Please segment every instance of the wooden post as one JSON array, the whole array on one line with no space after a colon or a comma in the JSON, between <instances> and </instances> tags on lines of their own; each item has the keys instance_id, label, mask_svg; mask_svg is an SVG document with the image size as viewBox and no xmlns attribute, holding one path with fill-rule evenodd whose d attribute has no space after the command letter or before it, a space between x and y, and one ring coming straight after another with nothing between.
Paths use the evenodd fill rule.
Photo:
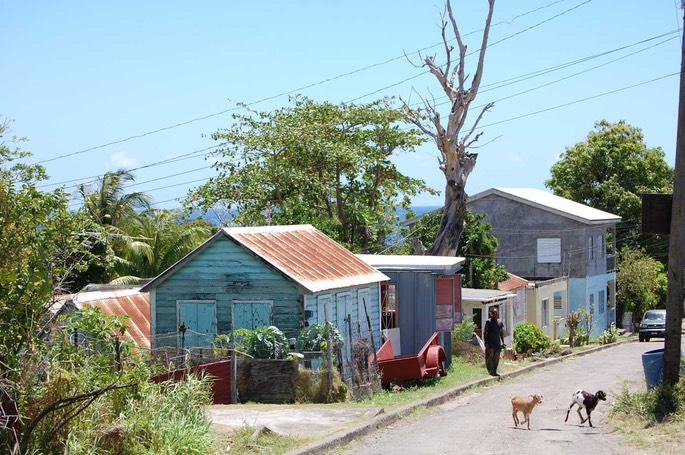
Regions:
<instances>
[{"instance_id":1,"label":"wooden post","mask_svg":"<svg viewBox=\"0 0 685 455\"><path fill-rule=\"evenodd\" d=\"M378 365L377 356L374 337L373 333L373 329L367 307L365 297L361 300L363 301L364 309L367 321L370 336L371 344L371 350L373 354L373 366L374 370L373 375L370 371L369 375L371 379L374 376L378 377L380 383L380 373Z\"/></svg>"},{"instance_id":2,"label":"wooden post","mask_svg":"<svg viewBox=\"0 0 685 455\"><path fill-rule=\"evenodd\" d=\"M333 373L332 356L333 344L330 331L328 313L328 305L324 303L324 315L326 331L327 353L327 374L328 378L327 397L327 402L331 402L332 393Z\"/></svg>"},{"instance_id":3,"label":"wooden post","mask_svg":"<svg viewBox=\"0 0 685 455\"><path fill-rule=\"evenodd\" d=\"M234 307L232 304L231 311L231 327L229 347L231 350L231 403L234 404L238 403L237 396L238 391L237 386L237 363L236 346L234 326Z\"/></svg>"},{"instance_id":4,"label":"wooden post","mask_svg":"<svg viewBox=\"0 0 685 455\"><path fill-rule=\"evenodd\" d=\"M685 34L683 34L683 41L681 47L681 64L679 101L675 165L675 172L669 245L668 278L666 309L663 380L665 384L675 385L679 380L682 331L681 327L682 323L684 298L684 273L685 261L683 257L685 245L685 228L683 224L685 217L685 127L685 75L684 71L685 57Z\"/></svg>"}]
</instances>

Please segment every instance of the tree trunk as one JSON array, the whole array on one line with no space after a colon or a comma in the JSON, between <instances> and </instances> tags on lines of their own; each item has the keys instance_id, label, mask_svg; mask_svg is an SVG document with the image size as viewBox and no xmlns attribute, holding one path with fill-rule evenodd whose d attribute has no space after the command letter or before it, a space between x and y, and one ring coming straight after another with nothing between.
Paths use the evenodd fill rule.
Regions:
<instances>
[{"instance_id":1,"label":"tree trunk","mask_svg":"<svg viewBox=\"0 0 685 455\"><path fill-rule=\"evenodd\" d=\"M441 150L447 159L443 166L446 179L445 194L445 202L443 214L437 236L431 251L431 255L442 256L456 256L461 235L464 229L464 224L467 213L467 197L465 187L468 177L475 167L477 155L466 152L463 146L453 145L452 141L441 141L438 147L449 148L454 150Z\"/></svg>"}]
</instances>

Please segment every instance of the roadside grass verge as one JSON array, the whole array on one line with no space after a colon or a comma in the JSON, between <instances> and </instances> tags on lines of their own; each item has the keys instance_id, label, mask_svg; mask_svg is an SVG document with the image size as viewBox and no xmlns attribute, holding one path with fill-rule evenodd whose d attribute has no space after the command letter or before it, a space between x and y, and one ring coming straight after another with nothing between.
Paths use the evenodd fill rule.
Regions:
<instances>
[{"instance_id":1,"label":"roadside grass verge","mask_svg":"<svg viewBox=\"0 0 685 455\"><path fill-rule=\"evenodd\" d=\"M674 386L662 385L645 392L630 392L625 385L615 402L609 414L609 426L621 435L621 443L662 454L680 454L685 446L685 385L682 381Z\"/></svg>"},{"instance_id":2,"label":"roadside grass verge","mask_svg":"<svg viewBox=\"0 0 685 455\"><path fill-rule=\"evenodd\" d=\"M417 381L406 381L400 391L384 390L356 403L367 405L379 406L388 409L392 409L400 407L426 399L453 388L488 376L486 371L483 365L476 365L469 363L462 363L458 361L453 361L446 376L437 378L430 378Z\"/></svg>"},{"instance_id":3,"label":"roadside grass verge","mask_svg":"<svg viewBox=\"0 0 685 455\"><path fill-rule=\"evenodd\" d=\"M217 439L214 441L212 454L217 455L229 454L234 455L261 454L282 454L298 447L302 447L312 441L310 438L305 438L287 435L282 435L269 431L260 431L253 427L245 426L235 430L228 435Z\"/></svg>"}]
</instances>

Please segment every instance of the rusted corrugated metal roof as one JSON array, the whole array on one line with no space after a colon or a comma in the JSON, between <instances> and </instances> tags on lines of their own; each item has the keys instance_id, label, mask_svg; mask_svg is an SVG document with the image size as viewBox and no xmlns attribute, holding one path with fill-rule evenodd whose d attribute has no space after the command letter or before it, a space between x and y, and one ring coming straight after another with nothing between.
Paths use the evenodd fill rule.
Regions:
<instances>
[{"instance_id":1,"label":"rusted corrugated metal roof","mask_svg":"<svg viewBox=\"0 0 685 455\"><path fill-rule=\"evenodd\" d=\"M224 228L168 269L141 288L141 292L148 292L155 288L219 238L226 237L247 249L311 293L390 280L387 276L358 258L352 253L311 225L293 225L288 226L235 227Z\"/></svg>"},{"instance_id":2,"label":"rusted corrugated metal roof","mask_svg":"<svg viewBox=\"0 0 685 455\"><path fill-rule=\"evenodd\" d=\"M222 229L225 234L313 293L325 290L341 288L389 280L387 276L365 262L311 225L295 225L291 226L234 227Z\"/></svg>"},{"instance_id":3,"label":"rusted corrugated metal roof","mask_svg":"<svg viewBox=\"0 0 685 455\"><path fill-rule=\"evenodd\" d=\"M525 279L510 273L507 273L508 277L507 279L497 284L497 289L503 291L512 291L526 286L530 283Z\"/></svg>"},{"instance_id":4,"label":"rusted corrugated metal roof","mask_svg":"<svg viewBox=\"0 0 685 455\"><path fill-rule=\"evenodd\" d=\"M115 316L128 316L129 318L126 324L128 328L121 338L132 341L138 346L150 350L150 311L149 294L142 292L137 288L88 291L61 297L63 301L71 300L78 310L86 306L97 307L105 314Z\"/></svg>"}]
</instances>

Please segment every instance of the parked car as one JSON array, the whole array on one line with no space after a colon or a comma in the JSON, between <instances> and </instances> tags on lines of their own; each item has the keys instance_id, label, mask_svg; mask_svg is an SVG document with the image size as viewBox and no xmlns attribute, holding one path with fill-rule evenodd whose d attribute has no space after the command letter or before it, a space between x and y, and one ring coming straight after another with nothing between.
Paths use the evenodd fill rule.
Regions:
<instances>
[{"instance_id":1,"label":"parked car","mask_svg":"<svg viewBox=\"0 0 685 455\"><path fill-rule=\"evenodd\" d=\"M660 309L655 309L653 310L647 310L644 314L639 326L639 342L650 341L650 338L665 338L665 324L666 310Z\"/></svg>"}]
</instances>

